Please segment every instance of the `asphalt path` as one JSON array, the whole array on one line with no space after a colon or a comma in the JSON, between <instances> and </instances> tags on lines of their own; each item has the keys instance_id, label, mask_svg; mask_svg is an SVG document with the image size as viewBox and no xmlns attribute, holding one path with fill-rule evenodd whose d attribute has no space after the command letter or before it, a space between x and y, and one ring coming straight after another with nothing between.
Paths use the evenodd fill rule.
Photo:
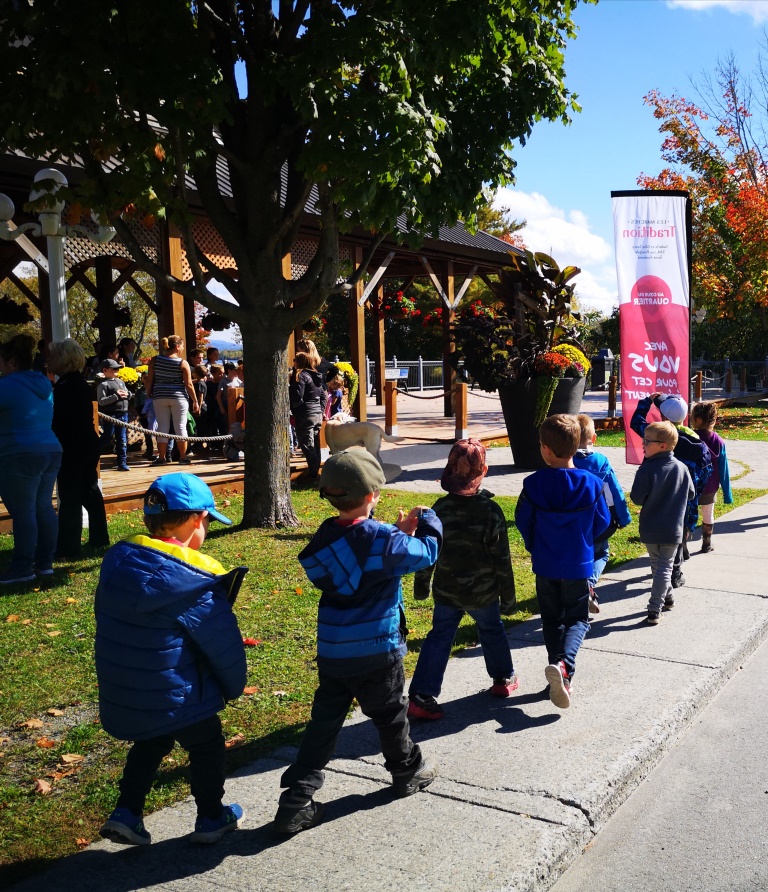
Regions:
<instances>
[{"instance_id":1,"label":"asphalt path","mask_svg":"<svg viewBox=\"0 0 768 892\"><path fill-rule=\"evenodd\" d=\"M765 747L768 710L768 644L763 644L714 698L635 793L622 805L587 849L552 888L552 892L649 892L726 892L768 889L768 839L764 825L768 800L768 776ZM714 623L729 621L725 612L711 617Z\"/></svg>"}]
</instances>

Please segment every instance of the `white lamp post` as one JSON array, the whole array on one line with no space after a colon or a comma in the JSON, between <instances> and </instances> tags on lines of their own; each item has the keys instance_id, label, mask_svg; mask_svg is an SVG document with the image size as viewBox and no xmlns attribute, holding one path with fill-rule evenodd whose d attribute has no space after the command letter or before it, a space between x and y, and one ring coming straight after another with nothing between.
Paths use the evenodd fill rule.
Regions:
<instances>
[{"instance_id":1,"label":"white lamp post","mask_svg":"<svg viewBox=\"0 0 768 892\"><path fill-rule=\"evenodd\" d=\"M61 216L65 202L55 200L39 214L39 223L27 223L17 227L11 222L16 208L8 196L0 193L0 238L11 242L21 238L28 232L36 236L45 235L47 242L49 283L53 341L59 341L69 337L69 324L64 273L64 237L81 234L97 244L105 244L115 236L115 228L99 225L97 234L79 225L62 225ZM53 169L42 169L34 177L35 186L30 193L30 200L35 201L46 195L55 197L59 189L68 185L67 179L60 171ZM94 222L99 222L94 214Z\"/></svg>"}]
</instances>

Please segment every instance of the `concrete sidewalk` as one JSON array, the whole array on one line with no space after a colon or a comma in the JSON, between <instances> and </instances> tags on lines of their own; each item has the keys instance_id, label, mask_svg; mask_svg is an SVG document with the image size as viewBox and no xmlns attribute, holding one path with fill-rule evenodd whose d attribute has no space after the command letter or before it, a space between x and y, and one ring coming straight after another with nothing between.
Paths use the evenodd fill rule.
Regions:
<instances>
[{"instance_id":1,"label":"concrete sidewalk","mask_svg":"<svg viewBox=\"0 0 768 892\"><path fill-rule=\"evenodd\" d=\"M473 892L546 889L663 755L668 745L768 634L768 496L730 513L716 524L715 552L701 556L696 542L685 570L687 585L676 592L676 605L655 628L644 624L649 583L648 559L628 563L601 582L601 610L580 654L572 708L561 712L543 694L546 658L538 618L515 627L509 632L521 689L504 702L491 699L480 648L471 648L450 662L441 699L447 714L441 722L413 724L413 737L441 767L441 776L428 790L405 800L392 801L372 723L356 713L345 726L319 798L327 805L325 823L288 840L274 837L270 829L279 791L279 777L293 753L286 750L248 766L228 781L228 797L246 809L242 829L212 847L196 847L188 839L196 813L191 799L147 817L154 845L141 850L99 842L15 890L33 892L51 889L122 892L144 889L189 892L216 889L268 892L314 892L466 889ZM766 445L750 444L750 459L768 455ZM499 473L491 488L510 475Z\"/></svg>"}]
</instances>

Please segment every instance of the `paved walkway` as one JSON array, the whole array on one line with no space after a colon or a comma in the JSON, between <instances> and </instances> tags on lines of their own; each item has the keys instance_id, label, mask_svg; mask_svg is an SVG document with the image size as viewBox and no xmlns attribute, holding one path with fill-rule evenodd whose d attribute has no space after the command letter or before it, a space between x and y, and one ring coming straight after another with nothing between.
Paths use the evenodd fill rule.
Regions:
<instances>
[{"instance_id":1,"label":"paved walkway","mask_svg":"<svg viewBox=\"0 0 768 892\"><path fill-rule=\"evenodd\" d=\"M218 889L234 892L373 892L545 890L595 836L607 818L641 781L702 708L768 634L768 495L731 513L717 523L713 554L694 553L686 568L687 585L677 593L677 605L656 628L644 624L649 578L647 559L627 563L601 583L601 610L581 651L571 710L558 711L543 694L545 655L538 617L509 629L515 663L522 683L518 694L505 701L491 700L480 648L470 648L450 662L441 699L447 714L441 722L414 724L413 735L429 756L439 761L442 775L428 790L409 799L392 801L372 724L358 713L347 722L319 798L327 807L325 824L285 841L269 831L279 792L279 778L293 751L284 749L243 769L228 781L228 797L243 804L246 814L241 830L212 847L195 847L187 839L195 818L191 800L151 815L146 822L155 842L145 850L124 849L103 841L62 862L46 874L14 889L35 892L56 888L84 892L150 890L189 892ZM433 493L448 446L390 446L384 458L407 468L393 485ZM736 485L768 486L768 444L728 443L735 464L752 469ZM490 487L497 492L517 493L523 475L510 468L509 450L493 449ZM635 469L621 464L621 450L611 450L621 479L628 486Z\"/></svg>"}]
</instances>

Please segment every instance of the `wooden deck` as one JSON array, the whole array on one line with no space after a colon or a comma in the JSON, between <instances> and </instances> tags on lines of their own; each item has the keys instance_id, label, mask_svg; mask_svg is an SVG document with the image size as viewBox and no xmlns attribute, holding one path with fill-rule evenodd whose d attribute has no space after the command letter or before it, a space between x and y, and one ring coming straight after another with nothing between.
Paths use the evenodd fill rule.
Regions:
<instances>
[{"instance_id":1,"label":"wooden deck","mask_svg":"<svg viewBox=\"0 0 768 892\"><path fill-rule=\"evenodd\" d=\"M144 494L154 479L164 474L185 471L195 474L205 481L214 493L242 493L244 483L243 461L229 462L219 455L212 457L194 457L190 465L173 464L162 466L154 466L140 453L128 453L130 472L115 471L117 461L115 456L106 455L101 458L101 481L107 515L142 507ZM300 478L306 471L306 461L302 458L291 457L291 477L292 481ZM12 522L4 506L0 502L0 533L9 533L12 529Z\"/></svg>"}]
</instances>

